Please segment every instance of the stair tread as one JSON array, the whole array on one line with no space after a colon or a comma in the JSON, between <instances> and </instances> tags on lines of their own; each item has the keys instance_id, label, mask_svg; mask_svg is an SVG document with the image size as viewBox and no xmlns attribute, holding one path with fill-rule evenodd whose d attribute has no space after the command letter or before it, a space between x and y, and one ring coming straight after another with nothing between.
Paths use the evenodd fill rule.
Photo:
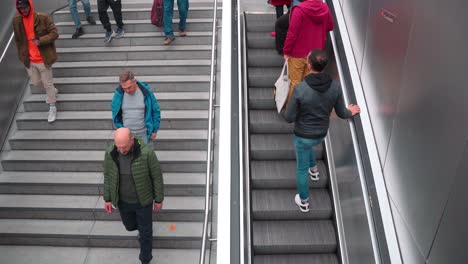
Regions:
<instances>
[{"instance_id":1,"label":"stair tread","mask_svg":"<svg viewBox=\"0 0 468 264\"><path fill-rule=\"evenodd\" d=\"M10 151L4 151L2 154L2 161L18 161L41 162L43 161L48 162L54 161L58 162L63 161L90 161L103 162L104 158L104 151L77 151L79 150L72 151L38 150L29 150L25 151L21 150L14 150ZM206 151L196 151L192 150L176 151L162 151L157 150L155 152L160 162L185 161L189 161L202 162L206 161Z\"/></svg>"},{"instance_id":2,"label":"stair tread","mask_svg":"<svg viewBox=\"0 0 468 264\"><path fill-rule=\"evenodd\" d=\"M84 68L105 67L132 67L171 66L183 67L186 66L209 66L211 62L208 60L195 59L197 60L137 60L115 61L86 61L82 62L78 61L68 62L56 62L53 66L54 69L79 68Z\"/></svg>"},{"instance_id":3,"label":"stair tread","mask_svg":"<svg viewBox=\"0 0 468 264\"><path fill-rule=\"evenodd\" d=\"M3 209L8 208L16 210L20 208L41 209L53 209L63 211L78 209L85 210L104 210L104 201L102 196L84 195L30 195L0 194L0 210ZM204 197L196 196L165 196L164 201L164 207L162 211L176 211L180 210L199 211L204 211Z\"/></svg>"},{"instance_id":4,"label":"stair tread","mask_svg":"<svg viewBox=\"0 0 468 264\"><path fill-rule=\"evenodd\" d=\"M125 34L125 38L142 38L161 37L165 37L164 32L138 32L134 33L126 32ZM186 37L212 36L212 32L210 31L191 31ZM87 33L80 37L80 39L95 39L97 38L102 39L103 37L103 33ZM72 34L60 34L59 39L59 40L64 39L71 39ZM72 23L74 22L69 22ZM144 22L147 23L149 22Z\"/></svg>"},{"instance_id":5,"label":"stair tread","mask_svg":"<svg viewBox=\"0 0 468 264\"><path fill-rule=\"evenodd\" d=\"M138 231L127 231L122 225L121 221L106 221L84 220L55 220L33 219L0 219L0 234L5 235L23 234L24 235L31 235L70 236L100 236L122 238L136 237ZM153 221L153 238L172 238L176 237L183 238L197 238L201 237L203 223L195 222L173 222ZM173 230L169 229L172 223L176 228Z\"/></svg>"},{"instance_id":6,"label":"stair tread","mask_svg":"<svg viewBox=\"0 0 468 264\"><path fill-rule=\"evenodd\" d=\"M25 141L49 140L113 140L113 130L66 130L68 131L60 130L19 130L10 137L10 140L27 140ZM202 140L207 140L207 130L177 130L163 129L158 131L156 141L169 140L193 139Z\"/></svg>"},{"instance_id":7,"label":"stair tread","mask_svg":"<svg viewBox=\"0 0 468 264\"><path fill-rule=\"evenodd\" d=\"M213 21L212 19L208 18L187 18L187 23L212 23ZM150 19L146 19L139 19L125 20L125 25L140 24L146 24L150 23ZM75 25L73 21L66 21L64 22L57 22L54 24L58 27L67 26L71 26L75 27ZM173 22L174 23L179 23L180 19L174 17ZM102 25L100 21L96 21L97 26L98 25ZM115 24L115 20L110 20L111 24ZM84 24L87 25L89 24Z\"/></svg>"},{"instance_id":8,"label":"stair tread","mask_svg":"<svg viewBox=\"0 0 468 264\"><path fill-rule=\"evenodd\" d=\"M205 92L155 92L154 94L157 100L209 100L209 93ZM66 94L59 94L59 102L66 101L108 101L110 105L110 103L114 94L112 93L70 93ZM31 94L24 98L24 102L44 102L45 94Z\"/></svg>"},{"instance_id":9,"label":"stair tread","mask_svg":"<svg viewBox=\"0 0 468 264\"><path fill-rule=\"evenodd\" d=\"M0 254L4 263L31 263L32 258L35 264L53 264L57 263L70 264L104 264L127 263L136 263L140 249L136 248L98 248L76 247L33 246L20 246L0 245ZM197 249L153 249L152 252L155 257L152 262L155 264L197 264L200 251Z\"/></svg>"},{"instance_id":10,"label":"stair tread","mask_svg":"<svg viewBox=\"0 0 468 264\"><path fill-rule=\"evenodd\" d=\"M95 120L97 119L112 120L112 116L111 111L60 111L57 115L57 120ZM204 110L162 110L161 113L161 119L201 119L207 119L208 115L208 111ZM44 120L48 112L25 112L23 113L17 113L17 120Z\"/></svg>"},{"instance_id":11,"label":"stair tread","mask_svg":"<svg viewBox=\"0 0 468 264\"><path fill-rule=\"evenodd\" d=\"M162 76L161 75L157 76L138 76L138 80L149 83L150 82L154 82L158 83L165 82L209 82L210 75L166 75ZM105 76L101 77L60 77L54 78L54 84L97 84L108 83L118 86L118 78L111 76Z\"/></svg>"},{"instance_id":12,"label":"stair tread","mask_svg":"<svg viewBox=\"0 0 468 264\"><path fill-rule=\"evenodd\" d=\"M138 51L142 52L165 51L194 51L207 50L211 50L211 45L187 45L173 46L167 45L165 46L120 46L98 47L79 47L61 48L57 48L57 53L72 53L97 52L101 53L114 52L134 52Z\"/></svg>"},{"instance_id":13,"label":"stair tread","mask_svg":"<svg viewBox=\"0 0 468 264\"><path fill-rule=\"evenodd\" d=\"M149 12L151 11L151 7L146 7L132 8L128 7L126 8L122 7L121 11L123 12L121 13L128 12ZM211 7L200 7L196 6L194 7L190 6L190 11L201 10L207 10L211 11L214 9ZM59 10L53 13L56 14L65 14L69 15L70 14L69 10L65 9L66 10ZM79 15L80 14L84 14L84 10L78 10ZM178 7L174 7L174 10L178 10ZM218 10L222 10L222 7L218 7ZM112 12L110 11L109 11L107 12Z\"/></svg>"},{"instance_id":14,"label":"stair tread","mask_svg":"<svg viewBox=\"0 0 468 264\"><path fill-rule=\"evenodd\" d=\"M46 172L42 171L36 172L24 171L26 172L18 171L4 171L0 173L0 184L30 184L34 185L49 184L72 184L103 185L103 172ZM169 185L205 185L205 173L163 173L164 182L166 186Z\"/></svg>"},{"instance_id":15,"label":"stair tread","mask_svg":"<svg viewBox=\"0 0 468 264\"><path fill-rule=\"evenodd\" d=\"M303 245L337 245L336 236L333 223L331 220L296 220L292 221L253 221L253 240L254 246L287 246L291 247Z\"/></svg>"}]
</instances>

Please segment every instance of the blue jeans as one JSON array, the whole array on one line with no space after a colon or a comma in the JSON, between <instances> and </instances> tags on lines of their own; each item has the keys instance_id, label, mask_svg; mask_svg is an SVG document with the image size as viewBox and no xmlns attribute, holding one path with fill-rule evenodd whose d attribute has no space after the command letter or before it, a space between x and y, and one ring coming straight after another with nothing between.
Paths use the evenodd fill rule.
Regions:
<instances>
[{"instance_id":1,"label":"blue jeans","mask_svg":"<svg viewBox=\"0 0 468 264\"><path fill-rule=\"evenodd\" d=\"M69 7L72 18L76 27L76 28L80 28L81 26L80 18L77 9L77 0L68 0ZM86 17L90 17L91 15L91 8L89 0L81 0L85 13Z\"/></svg>"},{"instance_id":2,"label":"blue jeans","mask_svg":"<svg viewBox=\"0 0 468 264\"><path fill-rule=\"evenodd\" d=\"M142 263L149 263L152 258L152 243L153 239L152 216L152 204L147 206L143 207L139 204L130 204L120 201L119 204L119 210L123 224L128 231L138 230L139 234L140 252L139 258Z\"/></svg>"},{"instance_id":3,"label":"blue jeans","mask_svg":"<svg viewBox=\"0 0 468 264\"><path fill-rule=\"evenodd\" d=\"M316 167L316 162L313 147L323 142L324 138L314 139L302 138L294 135L294 141L296 157L297 167L297 189L301 200L306 201L309 199L309 190L308 169Z\"/></svg>"},{"instance_id":4,"label":"blue jeans","mask_svg":"<svg viewBox=\"0 0 468 264\"><path fill-rule=\"evenodd\" d=\"M164 26L164 32L166 37L170 38L174 37L174 34L172 28L172 23L174 7L174 0L163 0L163 6L164 12L163 16ZM186 28L186 21L188 13L189 5L189 1L187 0L177 0L177 4L179 11L179 16L180 20L179 25L179 31L184 31Z\"/></svg>"}]
</instances>

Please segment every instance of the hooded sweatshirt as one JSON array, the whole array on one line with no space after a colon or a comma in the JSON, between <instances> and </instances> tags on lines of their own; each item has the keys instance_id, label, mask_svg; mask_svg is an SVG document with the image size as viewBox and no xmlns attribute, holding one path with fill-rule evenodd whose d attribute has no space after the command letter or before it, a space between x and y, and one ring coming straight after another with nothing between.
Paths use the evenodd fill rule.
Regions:
<instances>
[{"instance_id":1,"label":"hooded sweatshirt","mask_svg":"<svg viewBox=\"0 0 468 264\"><path fill-rule=\"evenodd\" d=\"M295 87L293 94L287 108L285 118L288 122L295 122L295 126L294 131L295 135L304 138L312 138L316 139L325 137L329 127L329 118L333 108L338 116L343 119L352 117L351 113L345 106L342 92L338 83L332 80L328 74L324 73L308 74L304 80Z\"/></svg>"},{"instance_id":2,"label":"hooded sweatshirt","mask_svg":"<svg viewBox=\"0 0 468 264\"><path fill-rule=\"evenodd\" d=\"M23 23L26 35L28 42L29 57L31 62L36 63L43 63L43 61L42 57L38 48L31 40L36 38L34 30L34 12L35 12L32 0L28 0L29 2L30 7L30 11L28 16L23 16L18 7L16 7L18 12L23 18Z\"/></svg>"},{"instance_id":3,"label":"hooded sweatshirt","mask_svg":"<svg viewBox=\"0 0 468 264\"><path fill-rule=\"evenodd\" d=\"M284 54L295 58L305 58L309 52L314 49L319 49L323 50L325 48L327 32L333 30L334 24L328 6L320 0L307 0L293 7L291 11L290 23L283 51Z\"/></svg>"}]
</instances>

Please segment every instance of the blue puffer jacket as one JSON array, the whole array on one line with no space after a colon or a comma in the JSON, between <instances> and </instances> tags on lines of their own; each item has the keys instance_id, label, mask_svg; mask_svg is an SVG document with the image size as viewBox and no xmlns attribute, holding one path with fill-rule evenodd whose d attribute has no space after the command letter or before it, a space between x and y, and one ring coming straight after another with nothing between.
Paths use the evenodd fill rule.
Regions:
<instances>
[{"instance_id":1,"label":"blue puffer jacket","mask_svg":"<svg viewBox=\"0 0 468 264\"><path fill-rule=\"evenodd\" d=\"M137 83L144 96L145 112L145 125L147 129L147 138L149 142L152 133L156 133L159 129L160 125L160 108L158 103L150 87L145 83L137 80ZM123 127L122 113L121 109L123 100L124 93L125 93L121 86L118 86L115 90L111 105L113 122L115 127L119 128Z\"/></svg>"}]
</instances>

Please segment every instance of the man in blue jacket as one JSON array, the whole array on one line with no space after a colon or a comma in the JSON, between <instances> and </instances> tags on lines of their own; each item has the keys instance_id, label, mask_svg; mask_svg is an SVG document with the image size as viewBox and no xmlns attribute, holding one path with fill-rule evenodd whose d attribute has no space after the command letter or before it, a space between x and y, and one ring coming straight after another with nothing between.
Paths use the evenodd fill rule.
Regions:
<instances>
[{"instance_id":1,"label":"man in blue jacket","mask_svg":"<svg viewBox=\"0 0 468 264\"><path fill-rule=\"evenodd\" d=\"M295 88L285 114L285 119L289 122L295 122L294 133L294 140L297 168L297 185L298 193L295 197L295 203L298 205L301 212L309 212L309 187L308 176L314 181L319 179L319 173L314 155L313 147L321 143L328 132L330 115L334 108L338 117L345 119L350 118L360 113L360 106L351 104L346 108L344 102L342 92L338 83L331 78L328 74L323 72L328 62L328 60L325 52L321 50L313 50L307 57L307 68L310 73Z\"/></svg>"},{"instance_id":2,"label":"man in blue jacket","mask_svg":"<svg viewBox=\"0 0 468 264\"><path fill-rule=\"evenodd\" d=\"M133 135L143 140L144 143L148 143L150 140L155 139L160 125L160 107L150 87L146 83L136 80L136 79L132 71L124 71L119 75L120 82L120 86L115 89L114 95L111 104L113 123L116 128L126 127L129 128Z\"/></svg>"}]
</instances>

